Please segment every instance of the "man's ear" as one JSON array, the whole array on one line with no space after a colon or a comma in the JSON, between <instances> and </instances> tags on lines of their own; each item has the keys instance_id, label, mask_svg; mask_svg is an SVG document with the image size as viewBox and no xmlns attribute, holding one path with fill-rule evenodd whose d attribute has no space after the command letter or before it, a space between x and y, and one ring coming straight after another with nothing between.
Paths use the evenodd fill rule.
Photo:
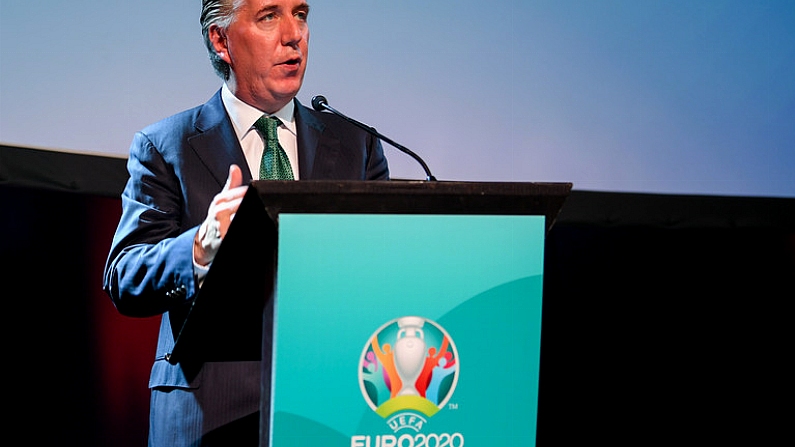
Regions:
<instances>
[{"instance_id":1,"label":"man's ear","mask_svg":"<svg viewBox=\"0 0 795 447\"><path fill-rule=\"evenodd\" d=\"M228 63L232 63L229 54L225 29L217 25L213 24L208 28L208 35L210 40L217 55L223 60Z\"/></svg>"}]
</instances>

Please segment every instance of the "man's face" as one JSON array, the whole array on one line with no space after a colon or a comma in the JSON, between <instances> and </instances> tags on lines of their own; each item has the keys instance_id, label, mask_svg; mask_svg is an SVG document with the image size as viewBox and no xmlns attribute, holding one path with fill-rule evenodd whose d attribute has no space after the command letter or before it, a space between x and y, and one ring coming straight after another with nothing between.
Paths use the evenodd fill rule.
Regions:
<instances>
[{"instance_id":1,"label":"man's face","mask_svg":"<svg viewBox=\"0 0 795 447\"><path fill-rule=\"evenodd\" d=\"M274 112L289 102L298 92L302 84L307 62L309 31L307 20L309 7L304 0L243 0L232 22L226 30L210 28L217 53L231 66L231 74L228 83L233 93L243 101L268 113Z\"/></svg>"}]
</instances>

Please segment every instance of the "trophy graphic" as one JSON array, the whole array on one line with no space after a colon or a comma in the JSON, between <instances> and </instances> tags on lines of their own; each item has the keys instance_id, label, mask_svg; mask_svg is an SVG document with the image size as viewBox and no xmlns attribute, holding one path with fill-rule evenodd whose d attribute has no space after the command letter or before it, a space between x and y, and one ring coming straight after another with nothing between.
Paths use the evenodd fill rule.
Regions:
<instances>
[{"instance_id":1,"label":"trophy graphic","mask_svg":"<svg viewBox=\"0 0 795 447\"><path fill-rule=\"evenodd\" d=\"M415 383L422 370L426 353L426 345L422 328L425 322L422 317L407 316L396 320L399 328L393 350L394 354L394 363L398 374L402 383L402 387L398 394L399 396L406 395L420 395L415 386Z\"/></svg>"},{"instance_id":2,"label":"trophy graphic","mask_svg":"<svg viewBox=\"0 0 795 447\"><path fill-rule=\"evenodd\" d=\"M358 373L360 389L366 402L375 413L385 419L388 425L395 433L406 428L417 432L426 421L446 406L456 387L459 369L458 354L455 344L445 329L432 320L414 315L393 319L384 324L370 336L361 354ZM381 447L386 446L382 437Z\"/></svg>"}]
</instances>

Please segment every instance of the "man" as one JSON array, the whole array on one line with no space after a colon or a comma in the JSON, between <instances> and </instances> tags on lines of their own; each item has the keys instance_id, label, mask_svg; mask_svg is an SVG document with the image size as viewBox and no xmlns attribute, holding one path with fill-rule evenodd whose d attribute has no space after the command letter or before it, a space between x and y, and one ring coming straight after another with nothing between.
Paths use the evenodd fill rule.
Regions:
<instances>
[{"instance_id":1,"label":"man","mask_svg":"<svg viewBox=\"0 0 795 447\"><path fill-rule=\"evenodd\" d=\"M296 179L332 179L365 180L388 179L388 166L379 140L331 114L322 114L301 105L295 98L301 86L306 68L309 33L307 21L309 6L302 0L202 0L201 26L212 64L224 85L207 103L149 126L134 135L128 162L129 180L122 194L122 214L105 267L104 288L121 314L132 316L162 315L160 334L149 384L151 391L149 446L259 445L260 362L205 362L195 370L166 360L174 345L172 326L180 327L179 317L195 297L241 201L250 180L260 178L263 153L270 151L262 127L254 127L262 115L275 116L281 121L277 128L278 140L290 163L285 169Z\"/></svg>"}]
</instances>

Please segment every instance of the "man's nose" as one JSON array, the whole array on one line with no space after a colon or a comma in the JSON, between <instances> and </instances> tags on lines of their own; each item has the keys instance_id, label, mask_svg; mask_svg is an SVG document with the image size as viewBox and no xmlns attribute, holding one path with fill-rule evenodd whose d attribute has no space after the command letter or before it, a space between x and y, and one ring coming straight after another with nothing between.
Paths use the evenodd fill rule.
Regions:
<instances>
[{"instance_id":1,"label":"man's nose","mask_svg":"<svg viewBox=\"0 0 795 447\"><path fill-rule=\"evenodd\" d=\"M307 23L293 16L291 16L282 22L281 32L282 36L282 45L294 45L301 41L303 37L304 30Z\"/></svg>"}]
</instances>

